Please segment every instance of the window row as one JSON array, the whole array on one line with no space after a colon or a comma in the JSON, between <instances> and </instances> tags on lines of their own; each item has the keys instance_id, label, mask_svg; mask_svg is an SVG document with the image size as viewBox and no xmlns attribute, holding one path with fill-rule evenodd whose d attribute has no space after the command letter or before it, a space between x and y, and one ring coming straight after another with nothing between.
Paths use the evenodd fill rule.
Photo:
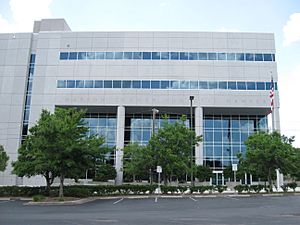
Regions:
<instances>
[{"instance_id":1,"label":"window row","mask_svg":"<svg viewBox=\"0 0 300 225\"><path fill-rule=\"evenodd\" d=\"M223 60L232 61L275 61L275 54L267 53L224 53L202 52L60 52L60 60L218 60L225 61Z\"/></svg>"},{"instance_id":2,"label":"window row","mask_svg":"<svg viewBox=\"0 0 300 225\"><path fill-rule=\"evenodd\" d=\"M137 89L212 89L235 90L270 90L271 82L254 82L232 81L179 81L171 80L173 81L163 80L57 80L57 88L117 88L130 89L128 88ZM277 82L274 82L275 86L275 90L277 90Z\"/></svg>"}]
</instances>

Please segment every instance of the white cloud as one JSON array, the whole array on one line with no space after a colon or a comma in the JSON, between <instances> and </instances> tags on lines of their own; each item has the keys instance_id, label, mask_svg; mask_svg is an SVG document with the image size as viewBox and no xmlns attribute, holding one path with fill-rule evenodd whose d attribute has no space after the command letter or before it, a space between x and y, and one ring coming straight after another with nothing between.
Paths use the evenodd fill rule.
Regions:
<instances>
[{"instance_id":1,"label":"white cloud","mask_svg":"<svg viewBox=\"0 0 300 225\"><path fill-rule=\"evenodd\" d=\"M294 42L296 42L300 40L300 13L294 13L289 18L289 22L288 20L286 24L283 28L284 38L283 46L288 46Z\"/></svg>"},{"instance_id":2,"label":"white cloud","mask_svg":"<svg viewBox=\"0 0 300 225\"><path fill-rule=\"evenodd\" d=\"M300 96L299 94L300 72L300 64L286 74L282 74L280 77L279 87L280 95L280 100L281 106L280 104L281 131L283 135L290 136L296 136L295 146L300 148L300 106L298 97Z\"/></svg>"},{"instance_id":3,"label":"white cloud","mask_svg":"<svg viewBox=\"0 0 300 225\"><path fill-rule=\"evenodd\" d=\"M53 0L10 0L9 5L10 3L10 8L12 15L12 22L6 19L0 14L0 33L11 32L31 32L33 27L34 20L39 20L43 18L51 18L52 16L49 7Z\"/></svg>"}]
</instances>

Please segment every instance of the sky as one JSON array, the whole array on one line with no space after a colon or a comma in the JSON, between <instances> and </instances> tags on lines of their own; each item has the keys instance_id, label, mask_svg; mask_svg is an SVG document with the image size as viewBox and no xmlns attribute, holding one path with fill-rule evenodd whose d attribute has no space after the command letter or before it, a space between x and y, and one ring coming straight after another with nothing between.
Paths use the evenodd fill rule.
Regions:
<instances>
[{"instance_id":1,"label":"sky","mask_svg":"<svg viewBox=\"0 0 300 225\"><path fill-rule=\"evenodd\" d=\"M0 0L0 33L13 32L31 32L33 27L33 21L45 18L64 18L73 31L205 31L244 32L269 32L275 34L276 50L276 57L279 80L278 82L280 97L281 133L287 136L295 136L294 146L300 147L300 102L297 98L300 98L300 68L300 0L192 0L74 0Z\"/></svg>"}]
</instances>

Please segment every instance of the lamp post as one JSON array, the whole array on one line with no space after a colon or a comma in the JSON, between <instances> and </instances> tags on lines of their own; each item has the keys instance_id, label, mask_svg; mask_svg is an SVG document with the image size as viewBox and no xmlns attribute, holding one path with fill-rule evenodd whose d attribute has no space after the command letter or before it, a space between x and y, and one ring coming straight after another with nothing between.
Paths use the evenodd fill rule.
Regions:
<instances>
[{"instance_id":1,"label":"lamp post","mask_svg":"<svg viewBox=\"0 0 300 225\"><path fill-rule=\"evenodd\" d=\"M155 123L156 115L159 111L158 109L154 108L152 108L152 132L151 137L154 135L155 131ZM150 181L151 185L153 181L152 177L153 179L152 174L152 169L150 169Z\"/></svg>"},{"instance_id":2,"label":"lamp post","mask_svg":"<svg viewBox=\"0 0 300 225\"><path fill-rule=\"evenodd\" d=\"M193 137L192 133L193 127L193 105L192 105L194 98L194 96L190 96L190 125L191 135L190 140L191 138L190 142L191 146L190 157L191 175L191 186L194 186L194 182L193 167Z\"/></svg>"}]
</instances>

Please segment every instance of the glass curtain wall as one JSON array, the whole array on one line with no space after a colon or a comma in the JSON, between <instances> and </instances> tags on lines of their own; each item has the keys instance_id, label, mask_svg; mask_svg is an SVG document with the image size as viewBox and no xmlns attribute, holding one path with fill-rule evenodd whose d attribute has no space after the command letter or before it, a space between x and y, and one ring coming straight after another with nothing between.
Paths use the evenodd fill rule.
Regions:
<instances>
[{"instance_id":1,"label":"glass curtain wall","mask_svg":"<svg viewBox=\"0 0 300 225\"><path fill-rule=\"evenodd\" d=\"M125 124L125 144L132 143L138 143L142 145L147 145L147 144L151 137L152 129L152 114L133 114L129 115L126 115ZM165 121L164 116L167 114L158 114L156 115L155 124L155 132L157 132L159 128L161 128L163 125ZM176 114L169 114L167 119L168 123L174 123L177 121L179 121L182 115ZM186 126L189 127L189 123L190 119L189 117L185 122Z\"/></svg>"},{"instance_id":2,"label":"glass curtain wall","mask_svg":"<svg viewBox=\"0 0 300 225\"><path fill-rule=\"evenodd\" d=\"M204 137L203 141L204 151L204 165L207 165L214 169L223 169L228 166L234 163L238 163L237 153L245 153L246 149L244 143L250 135L257 131L267 131L268 128L267 123L267 116L261 115L248 116L240 115L204 115Z\"/></svg>"}]
</instances>

